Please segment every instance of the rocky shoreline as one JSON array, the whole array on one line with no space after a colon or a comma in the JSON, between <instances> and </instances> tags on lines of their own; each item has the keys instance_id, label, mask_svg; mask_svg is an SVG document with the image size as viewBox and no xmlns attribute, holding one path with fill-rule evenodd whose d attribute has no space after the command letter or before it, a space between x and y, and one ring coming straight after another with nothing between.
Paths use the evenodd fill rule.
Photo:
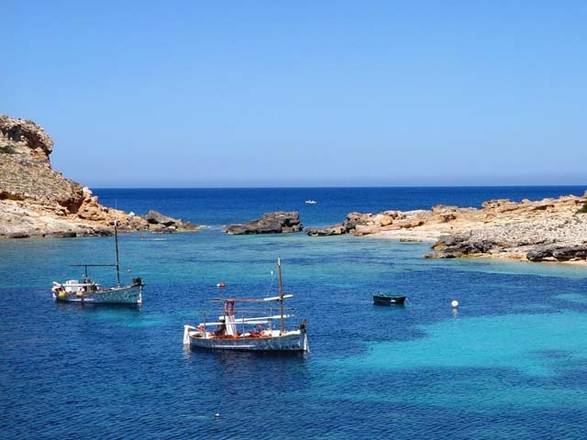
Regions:
<instances>
[{"instance_id":1,"label":"rocky shoreline","mask_svg":"<svg viewBox=\"0 0 587 440\"><path fill-rule=\"evenodd\" d=\"M350 213L341 223L327 227L306 229L307 235L318 236L349 234L359 236L369 236L406 241L433 241L432 250L426 257L432 258L488 257L497 258L509 258L535 262L546 261L587 263L587 191L582 197L572 196L532 201L513 202L507 199L487 201L479 208L462 208L438 205L429 210L407 211L386 211L378 214Z\"/></svg>"},{"instance_id":2,"label":"rocky shoreline","mask_svg":"<svg viewBox=\"0 0 587 440\"><path fill-rule=\"evenodd\" d=\"M426 258L451 258L474 257L508 258L536 262L548 261L557 262L575 262L587 264L587 192L582 196L564 196L554 199L549 198L538 201L524 200L518 203L506 199L486 201L481 208L463 208L439 205L427 210L403 211L391 210L375 214L352 212L340 223L324 227L309 227L304 230L309 236L325 236L342 235L367 236L404 241L430 241L433 245ZM224 231L234 235L300 232L302 227L298 212L275 212L264 214L261 218L244 224L231 225Z\"/></svg>"},{"instance_id":3,"label":"rocky shoreline","mask_svg":"<svg viewBox=\"0 0 587 440\"><path fill-rule=\"evenodd\" d=\"M32 121L4 116L0 116L0 238L57 237L69 237L95 235L113 235L113 225L116 220L121 231L138 231L169 232L195 230L197 226L181 220L168 217L154 211L142 216L103 206L89 188L66 178L51 167L50 156L53 150L53 141L43 129Z\"/></svg>"},{"instance_id":4,"label":"rocky shoreline","mask_svg":"<svg viewBox=\"0 0 587 440\"><path fill-rule=\"evenodd\" d=\"M463 208L439 205L428 210L404 211L390 210L375 214L352 212L340 223L325 227L304 229L309 236L324 236L348 234L409 241L433 241L428 258L450 258L473 257L511 258L533 262L544 261L585 263L587 259L587 192L582 196L565 196L554 199L514 202L506 199L486 201L481 208ZM53 237L67 237L113 234L113 226L116 221L121 231L174 232L196 230L198 226L151 210L142 216L103 206L89 188L66 178L51 167L50 158L53 148L53 141L44 130L32 121L0 116L0 238ZM236 235L301 232L303 228L299 213L279 211L265 214L260 218L243 224L230 225L225 229L226 233Z\"/></svg>"},{"instance_id":5,"label":"rocky shoreline","mask_svg":"<svg viewBox=\"0 0 587 440\"><path fill-rule=\"evenodd\" d=\"M237 224L229 225L225 230L226 233L233 235L268 234L271 233L287 233L300 232L304 229L300 219L299 212L295 211L290 212L278 211L277 212L265 213L261 218L253 220L243 224Z\"/></svg>"}]
</instances>

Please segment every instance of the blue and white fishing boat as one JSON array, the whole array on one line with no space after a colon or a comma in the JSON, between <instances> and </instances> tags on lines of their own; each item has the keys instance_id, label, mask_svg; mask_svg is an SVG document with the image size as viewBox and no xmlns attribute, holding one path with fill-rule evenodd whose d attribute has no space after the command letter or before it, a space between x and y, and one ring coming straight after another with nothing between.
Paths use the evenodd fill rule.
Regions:
<instances>
[{"instance_id":1,"label":"blue and white fishing boat","mask_svg":"<svg viewBox=\"0 0 587 440\"><path fill-rule=\"evenodd\" d=\"M306 320L302 321L297 328L287 329L285 322L294 315L285 313L285 300L294 296L284 293L282 285L281 266L280 258L277 262L278 278L278 295L273 297L253 298L228 298L215 300L223 302L223 314L218 317L218 321L210 322L203 321L196 326L185 325L183 341L185 346L196 349L200 348L220 350L302 352L309 352ZM269 305L275 302L279 304L279 314L272 315L248 317L242 316L237 318L236 313L237 304L243 303Z\"/></svg>"},{"instance_id":2,"label":"blue and white fishing boat","mask_svg":"<svg viewBox=\"0 0 587 440\"><path fill-rule=\"evenodd\" d=\"M56 302L65 302L97 304L124 304L137 305L142 304L142 292L144 285L141 278L133 278L132 283L128 285L121 285L120 278L120 268L117 227L117 222L114 226L115 246L115 251L116 259L114 264L77 264L71 266L78 267L84 267L84 276L82 280L72 279L61 283L57 282L53 282L52 291L52 296ZM117 284L111 287L105 287L97 283L90 278L88 272L88 267L115 267Z\"/></svg>"}]
</instances>

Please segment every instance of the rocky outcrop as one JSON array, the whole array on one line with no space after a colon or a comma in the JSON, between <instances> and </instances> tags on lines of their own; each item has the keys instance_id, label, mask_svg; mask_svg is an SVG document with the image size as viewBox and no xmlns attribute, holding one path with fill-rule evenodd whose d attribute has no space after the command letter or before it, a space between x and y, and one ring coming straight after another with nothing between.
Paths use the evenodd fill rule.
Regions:
<instances>
[{"instance_id":1,"label":"rocky outcrop","mask_svg":"<svg viewBox=\"0 0 587 440\"><path fill-rule=\"evenodd\" d=\"M163 232L195 229L194 225L177 220L161 223L100 205L97 195L93 195L90 189L66 178L60 173L52 169L49 156L53 150L53 141L41 127L31 121L4 116L0 116L0 238L11 238L92 235L108 235L113 233L113 225L116 220L121 231L135 231L139 230Z\"/></svg>"},{"instance_id":2,"label":"rocky outcrop","mask_svg":"<svg viewBox=\"0 0 587 440\"><path fill-rule=\"evenodd\" d=\"M341 235L349 233L349 231L344 223L344 222L333 225L321 227L309 227L304 230L308 235L313 236L324 236Z\"/></svg>"},{"instance_id":3,"label":"rocky outcrop","mask_svg":"<svg viewBox=\"0 0 587 440\"><path fill-rule=\"evenodd\" d=\"M142 217L148 224L148 228L150 231L163 232L173 232L179 230L192 230L197 228L197 226L187 222L164 215L154 210L150 210Z\"/></svg>"},{"instance_id":4,"label":"rocky outcrop","mask_svg":"<svg viewBox=\"0 0 587 440\"><path fill-rule=\"evenodd\" d=\"M77 212L84 198L83 187L75 182L65 178L59 173L52 169L49 158L53 148L53 142L40 126L30 121L0 116L0 200L35 200L48 203L56 203L63 207L69 212Z\"/></svg>"},{"instance_id":5,"label":"rocky outcrop","mask_svg":"<svg viewBox=\"0 0 587 440\"><path fill-rule=\"evenodd\" d=\"M395 211L386 211L377 214L352 212L348 214L343 222L334 225L316 228L312 227L306 228L305 231L309 236L321 236L351 234L356 236L369 235L385 231L389 231L414 228L425 223L421 215L428 211L411 211L407 212Z\"/></svg>"},{"instance_id":6,"label":"rocky outcrop","mask_svg":"<svg viewBox=\"0 0 587 440\"><path fill-rule=\"evenodd\" d=\"M406 241L429 240L434 242L429 258L488 257L501 257L521 259L531 261L585 261L587 242L587 213L583 213L582 207L587 203L587 192L583 197L565 196L555 199L515 202L508 200L493 200L485 202L480 209L438 205L429 210L409 211L387 211L377 214L350 213L340 224L323 228L309 228L305 231L310 235L338 235L342 234L369 235Z\"/></svg>"},{"instance_id":7,"label":"rocky outcrop","mask_svg":"<svg viewBox=\"0 0 587 440\"><path fill-rule=\"evenodd\" d=\"M226 233L234 235L261 234L276 233L283 233L300 232L303 226L302 226L298 212L289 212L277 211L279 212L266 213L260 218L244 224L235 224L228 226L225 230Z\"/></svg>"},{"instance_id":8,"label":"rocky outcrop","mask_svg":"<svg viewBox=\"0 0 587 440\"><path fill-rule=\"evenodd\" d=\"M429 258L452 258L468 256L480 255L488 253L495 248L499 249L499 244L487 239L477 239L471 231L470 233L457 234L440 238L432 247L435 252L428 255Z\"/></svg>"},{"instance_id":9,"label":"rocky outcrop","mask_svg":"<svg viewBox=\"0 0 587 440\"><path fill-rule=\"evenodd\" d=\"M4 153L24 156L29 159L49 164L49 156L53 149L53 141L43 129L35 123L29 120L8 117L4 115L0 115L0 150Z\"/></svg>"},{"instance_id":10,"label":"rocky outcrop","mask_svg":"<svg viewBox=\"0 0 587 440\"><path fill-rule=\"evenodd\" d=\"M576 246L559 246L555 245L545 246L539 246L528 252L526 256L529 261L537 262L538 261L568 261L587 260L587 241L585 244Z\"/></svg>"}]
</instances>

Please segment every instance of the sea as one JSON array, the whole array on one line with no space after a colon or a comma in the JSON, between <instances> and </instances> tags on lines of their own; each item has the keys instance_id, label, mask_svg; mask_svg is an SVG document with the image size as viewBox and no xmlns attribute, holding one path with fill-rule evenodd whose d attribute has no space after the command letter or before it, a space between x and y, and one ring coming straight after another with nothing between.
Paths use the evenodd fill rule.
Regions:
<instances>
[{"instance_id":1,"label":"sea","mask_svg":"<svg viewBox=\"0 0 587 440\"><path fill-rule=\"evenodd\" d=\"M586 186L559 187L131 189L93 189L103 203L140 214L152 209L205 226L197 232L169 234L133 233L120 235L123 280L139 275L145 283L144 303L141 307L91 306L53 303L50 282L80 277L76 262L111 263L114 258L113 237L5 240L0 242L0 439L470 439L587 439L587 266L487 260L431 260L423 258L431 244L360 237L309 237L302 233L280 235L228 236L222 226L253 219L270 210L298 210L306 227L340 222L349 211L420 210L439 204L474 207L491 198L532 199L584 193ZM305 356L186 350L182 344L183 326L220 313L212 299L233 296L265 296L276 292L275 262L278 255L282 260L285 291L294 294L292 326L307 318L310 350ZM372 293L381 291L408 296L404 307L373 306ZM96 268L91 275L104 284L115 283L111 268ZM303 203L309 198L319 202L315 206ZM461 305L453 310L450 302L457 299ZM225 289L215 287L223 280Z\"/></svg>"}]
</instances>

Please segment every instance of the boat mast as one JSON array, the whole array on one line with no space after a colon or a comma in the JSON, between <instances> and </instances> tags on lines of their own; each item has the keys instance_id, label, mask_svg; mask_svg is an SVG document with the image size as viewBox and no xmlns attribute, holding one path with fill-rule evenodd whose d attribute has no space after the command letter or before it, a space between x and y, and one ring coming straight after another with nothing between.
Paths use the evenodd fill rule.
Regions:
<instances>
[{"instance_id":1,"label":"boat mast","mask_svg":"<svg viewBox=\"0 0 587 440\"><path fill-rule=\"evenodd\" d=\"M120 287L120 270L119 255L118 234L117 224L118 226L118 220L115 220L114 223L115 248L116 262L115 267L116 265L116 270L117 286Z\"/></svg>"},{"instance_id":2,"label":"boat mast","mask_svg":"<svg viewBox=\"0 0 587 440\"><path fill-rule=\"evenodd\" d=\"M280 299L279 298L280 304L280 336L285 332L284 311L284 296L282 280L281 263L279 256L277 260L278 280L278 291Z\"/></svg>"}]
</instances>

